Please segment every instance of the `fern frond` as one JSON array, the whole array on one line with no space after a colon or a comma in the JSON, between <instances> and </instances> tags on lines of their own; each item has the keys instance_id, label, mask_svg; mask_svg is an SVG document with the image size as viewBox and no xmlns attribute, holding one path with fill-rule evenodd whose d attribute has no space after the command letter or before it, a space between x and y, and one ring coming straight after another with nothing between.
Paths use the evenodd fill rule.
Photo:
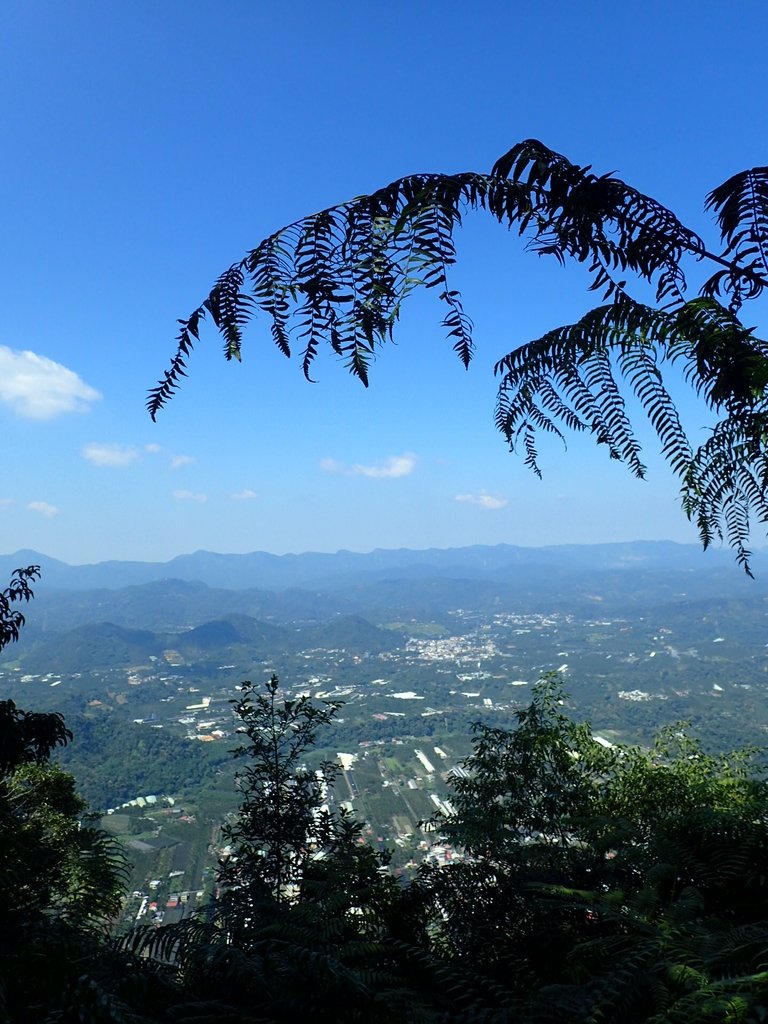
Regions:
<instances>
[{"instance_id":1,"label":"fern frond","mask_svg":"<svg viewBox=\"0 0 768 1024\"><path fill-rule=\"evenodd\" d=\"M417 287L437 290L439 300L448 307L442 324L465 366L473 354L472 326L457 291L448 285L447 270L455 261L454 231L461 223L463 208L483 209L501 223L529 236L533 250L587 263L593 273L593 286L614 299L624 293L613 272L631 271L649 280L659 278L659 294L677 294L684 284L678 262L684 252L699 254L701 241L662 206L611 176L598 177L531 140L513 149L487 175L471 172L452 175L418 174L399 179L384 188L304 218L271 235L219 278L204 303L183 323L172 365L148 399L153 418L179 386L200 320L208 312L224 337L226 358L239 358L243 330L258 308L270 316L273 338L283 354L289 355L288 323L295 314L304 344L303 369L307 376L323 340L344 357L348 369L366 383L368 363L376 347L388 340L404 299Z\"/></svg>"},{"instance_id":2,"label":"fern frond","mask_svg":"<svg viewBox=\"0 0 768 1024\"><path fill-rule=\"evenodd\" d=\"M683 507L689 519L696 519L705 547L716 537L727 537L736 552L738 560L749 574L749 552L747 547L751 517L761 524L768 523L768 410L760 409L748 414L732 415L718 423L707 440L694 454L683 481L682 493Z\"/></svg>"},{"instance_id":3,"label":"fern frond","mask_svg":"<svg viewBox=\"0 0 768 1024\"><path fill-rule=\"evenodd\" d=\"M228 360L235 359L240 360L242 329L249 322L256 301L242 289L245 281L244 262L231 267L220 277L204 304L216 326L220 331L225 340L224 354Z\"/></svg>"},{"instance_id":4,"label":"fern frond","mask_svg":"<svg viewBox=\"0 0 768 1024\"><path fill-rule=\"evenodd\" d=\"M725 249L719 261L727 264L726 269L717 272L704 286L704 294L710 296L731 295L731 310L736 311L745 300L759 297L768 285L768 166L754 168L735 175L710 192L706 200L705 208L714 211Z\"/></svg>"},{"instance_id":5,"label":"fern frond","mask_svg":"<svg viewBox=\"0 0 768 1024\"><path fill-rule=\"evenodd\" d=\"M541 338L518 348L496 364L495 371L501 378L497 399L496 424L512 448L521 422L530 423L536 397L540 397L545 407L571 429L589 429L600 443L606 444L612 457L625 462L637 476L643 477L645 468L640 460L640 447L633 433L615 377L610 353L614 349L625 356L633 345L646 345L641 332L648 330L654 311L624 304L602 307L589 313L576 324L549 332ZM647 380L649 365L637 359L625 364L636 390ZM647 386L644 391L649 415L663 416L657 411L658 391Z\"/></svg>"},{"instance_id":6,"label":"fern frond","mask_svg":"<svg viewBox=\"0 0 768 1024\"><path fill-rule=\"evenodd\" d=\"M648 281L657 281L657 299L680 299L686 282L679 262L685 253L700 254L705 247L698 235L688 229L664 206L611 175L596 176L589 167L577 166L536 140L527 140L510 149L494 166L492 174L524 182L535 191L537 202L534 210L539 223L530 248L541 254L552 254L562 261L568 256L588 264L593 274L593 289L605 291L605 298L615 297L621 289L611 276L614 271L630 271Z\"/></svg>"},{"instance_id":7,"label":"fern frond","mask_svg":"<svg viewBox=\"0 0 768 1024\"><path fill-rule=\"evenodd\" d=\"M639 448L628 421L616 377L623 377L640 401L660 441L662 454L682 483L681 500L686 516L696 522L705 548L717 537L726 537L748 572L750 520L768 523L768 408L764 397L768 386L768 345L743 326L732 313L713 299L694 299L671 311L658 310L626 300L590 311L576 324L558 329L516 349L495 365L500 379L495 422L512 449L523 441L527 464L538 473L535 430L555 430L555 420L574 430L588 429L639 477L644 474ZM727 413L708 440L693 452L658 364L664 360L683 364L684 376L711 408Z\"/></svg>"},{"instance_id":8,"label":"fern frond","mask_svg":"<svg viewBox=\"0 0 768 1024\"><path fill-rule=\"evenodd\" d=\"M179 388L183 378L187 376L186 367L187 361L193 349L195 341L199 341L200 323L205 319L206 313L205 307L201 306L191 314L187 320L178 320L181 327L176 339L177 347L170 366L157 386L149 391L147 402L148 410L154 422L158 412Z\"/></svg>"},{"instance_id":9,"label":"fern frond","mask_svg":"<svg viewBox=\"0 0 768 1024\"><path fill-rule=\"evenodd\" d=\"M715 410L724 409L730 414L741 415L748 413L763 401L768 383L768 344L755 336L752 329L744 327L735 315L715 300L703 298L690 301L680 306L668 319L669 327L666 336L671 361L682 358L686 363L685 376L696 392Z\"/></svg>"},{"instance_id":10,"label":"fern frond","mask_svg":"<svg viewBox=\"0 0 768 1024\"><path fill-rule=\"evenodd\" d=\"M716 411L725 413L727 429L763 411L768 390L768 346L737 318L743 301L760 296L768 286L768 166L739 173L708 194L707 208L715 212L725 249L717 256L665 206L611 174L597 174L530 139L513 146L487 173L409 174L380 189L300 219L272 234L221 275L202 304L181 324L171 364L147 398L152 419L181 386L203 320L209 316L223 337L226 359L240 359L244 330L259 311L267 315L273 340L283 355L291 356L291 331L300 338L302 371L309 380L322 346L326 345L365 386L379 350L391 340L404 302L418 288L433 292L445 310L441 325L465 367L474 353L473 325L448 274L456 261L455 234L466 210L480 210L522 237L534 252L584 264L604 303L574 324L550 332L500 360L496 422L511 448L521 448L527 465L539 474L536 435L543 431L562 437L561 429L588 430L637 476L645 475L639 445L626 411L622 385L628 384L657 432L664 456L683 483L682 508L697 525L705 546L718 536L727 535L746 568L749 520L764 518L762 436L753 434L735 446L730 457L750 455L746 467L726 466L722 437L693 453L662 375L663 361L682 362L687 383ZM683 261L686 257L718 264L698 299L686 301ZM652 284L659 309L640 304L630 294L627 277Z\"/></svg>"}]
</instances>

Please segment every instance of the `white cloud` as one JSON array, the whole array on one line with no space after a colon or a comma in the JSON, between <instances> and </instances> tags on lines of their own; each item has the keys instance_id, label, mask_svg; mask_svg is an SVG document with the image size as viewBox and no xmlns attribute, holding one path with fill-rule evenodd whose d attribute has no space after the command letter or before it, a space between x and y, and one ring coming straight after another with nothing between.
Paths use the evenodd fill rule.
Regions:
<instances>
[{"instance_id":1,"label":"white cloud","mask_svg":"<svg viewBox=\"0 0 768 1024\"><path fill-rule=\"evenodd\" d=\"M412 474L418 457L410 452L399 456L388 456L383 463L376 465L369 465L357 464L348 466L331 458L324 458L320 464L322 470L328 473L338 475L360 475L372 478L399 478Z\"/></svg>"},{"instance_id":2,"label":"white cloud","mask_svg":"<svg viewBox=\"0 0 768 1024\"><path fill-rule=\"evenodd\" d=\"M17 414L30 419L47 420L64 413L87 411L91 403L101 398L98 391L86 384L75 372L48 358L29 351L15 351L6 346L0 346L0 401L5 403Z\"/></svg>"},{"instance_id":3,"label":"white cloud","mask_svg":"<svg viewBox=\"0 0 768 1024\"><path fill-rule=\"evenodd\" d=\"M497 510L507 505L508 503L507 499L498 498L491 495L484 490L477 494L470 494L456 495L454 501L472 504L487 510Z\"/></svg>"},{"instance_id":4,"label":"white cloud","mask_svg":"<svg viewBox=\"0 0 768 1024\"><path fill-rule=\"evenodd\" d=\"M0 506L7 506L15 504L15 500L11 498L0 498Z\"/></svg>"},{"instance_id":5,"label":"white cloud","mask_svg":"<svg viewBox=\"0 0 768 1024\"><path fill-rule=\"evenodd\" d=\"M230 496L233 501L243 501L257 499L257 493L250 489L244 489L235 493Z\"/></svg>"},{"instance_id":6,"label":"white cloud","mask_svg":"<svg viewBox=\"0 0 768 1024\"><path fill-rule=\"evenodd\" d=\"M185 501L191 501L199 503L205 503L207 500L207 495L201 493L197 493L186 490L174 490L173 496L176 500Z\"/></svg>"},{"instance_id":7,"label":"white cloud","mask_svg":"<svg viewBox=\"0 0 768 1024\"><path fill-rule=\"evenodd\" d=\"M95 443L89 443L83 449L82 454L85 459L98 466L119 467L124 467L136 461L140 457L137 448L117 444Z\"/></svg>"},{"instance_id":8,"label":"white cloud","mask_svg":"<svg viewBox=\"0 0 768 1024\"><path fill-rule=\"evenodd\" d=\"M29 501L26 506L27 509L37 512L42 515L50 518L59 514L60 510L55 506L43 501Z\"/></svg>"},{"instance_id":9,"label":"white cloud","mask_svg":"<svg viewBox=\"0 0 768 1024\"><path fill-rule=\"evenodd\" d=\"M197 461L195 457L189 455L168 453L162 446L156 443L148 443L143 446L143 451L148 454L155 455L162 454L168 458L168 463L171 469L175 470L187 465L191 465Z\"/></svg>"}]
</instances>

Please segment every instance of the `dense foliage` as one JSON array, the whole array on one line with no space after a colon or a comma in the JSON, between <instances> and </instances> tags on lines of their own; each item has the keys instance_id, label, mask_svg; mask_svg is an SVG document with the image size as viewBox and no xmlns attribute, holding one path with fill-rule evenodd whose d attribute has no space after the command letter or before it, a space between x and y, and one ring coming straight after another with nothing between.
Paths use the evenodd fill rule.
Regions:
<instances>
[{"instance_id":1,"label":"dense foliage","mask_svg":"<svg viewBox=\"0 0 768 1024\"><path fill-rule=\"evenodd\" d=\"M303 348L302 367L308 380L321 344L326 344L365 385L377 352L391 339L405 299L419 287L435 291L446 309L443 324L459 358L468 366L473 354L472 326L448 274L456 259L454 233L467 209L483 211L527 240L527 248L540 255L584 264L603 303L572 324L556 328L502 357L495 366L500 382L495 420L511 449L522 449L527 464L539 474L536 438L541 432L563 437L563 430L588 431L637 476L645 475L640 446L627 413L624 394L637 398L658 436L663 455L680 481L683 510L696 522L704 545L726 535L747 571L750 521L768 521L768 431L768 349L742 315L744 304L761 296L768 285L768 166L733 175L706 198L719 227L721 252L713 251L666 207L610 174L597 175L532 139L514 146L496 162L490 173L418 174L294 222L270 235L220 276L204 302L182 321L172 364L148 398L153 419L180 385L203 321L209 316L224 338L226 358L239 360L244 328L258 311L269 318L273 340L286 356L291 354L291 330ZM720 420L698 447L688 439L664 377L665 365L674 365ZM686 264L705 263L713 270L695 297L688 297ZM642 297L650 289L655 305L633 295L627 279L632 276Z\"/></svg>"},{"instance_id":2,"label":"dense foliage","mask_svg":"<svg viewBox=\"0 0 768 1024\"><path fill-rule=\"evenodd\" d=\"M768 788L749 751L708 757L682 727L667 731L652 750L608 747L564 712L565 698L554 678L543 679L512 730L477 725L472 753L453 785L453 813L433 821L437 840L451 842L458 854L451 863L424 867L411 882L395 882L360 839L359 824L327 809L323 784L336 770L326 764L324 779L304 767L302 758L335 709L301 700L281 701L274 676L262 694L248 683L236 708L244 727L241 813L228 830L232 849L220 868L221 895L204 919L132 934L125 944L170 966L180 1003L206 1007L201 1020L291 1021L311 1016L319 1021L488 1021L595 1022L758 1021L768 1009L768 983L762 967L768 940L768 898L764 852L768 843Z\"/></svg>"},{"instance_id":3,"label":"dense foliage","mask_svg":"<svg viewBox=\"0 0 768 1024\"><path fill-rule=\"evenodd\" d=\"M56 759L64 769L76 777L80 791L91 807L103 811L139 796L197 791L209 781L219 766L229 767L229 757L218 747L189 741L160 730L149 729L113 716L96 718L76 713L66 716L74 734L74 742L56 753Z\"/></svg>"},{"instance_id":4,"label":"dense foliage","mask_svg":"<svg viewBox=\"0 0 768 1024\"><path fill-rule=\"evenodd\" d=\"M449 869L430 872L425 882L438 913L432 930L442 949L485 979L490 989L503 987L506 1005L518 1007L525 1020L759 1020L768 991L762 969L768 922L764 868L768 825L765 780L753 769L750 751L709 758L682 728L665 732L652 751L605 747L562 712L563 695L552 679L540 683L533 703L519 714L515 731L478 727L467 777L455 780L455 815L443 828L471 857Z\"/></svg>"},{"instance_id":5,"label":"dense foliage","mask_svg":"<svg viewBox=\"0 0 768 1024\"><path fill-rule=\"evenodd\" d=\"M106 925L119 909L124 879L122 856L114 840L87 818L84 801L76 794L73 778L48 760L53 750L72 739L60 715L26 712L7 699L0 702L0 887L2 898L0 917L0 1021L64 1020L104 1001L98 977L106 967ZM16 572L10 586L0 596L0 648L17 639L25 618L13 605L32 596L30 582L39 574L36 566Z\"/></svg>"}]
</instances>

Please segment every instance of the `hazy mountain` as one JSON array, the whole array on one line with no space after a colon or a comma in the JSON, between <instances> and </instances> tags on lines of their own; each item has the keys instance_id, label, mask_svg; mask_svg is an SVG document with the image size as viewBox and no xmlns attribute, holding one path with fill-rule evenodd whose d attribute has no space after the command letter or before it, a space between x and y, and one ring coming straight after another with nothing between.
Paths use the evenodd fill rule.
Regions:
<instances>
[{"instance_id":1,"label":"hazy mountain","mask_svg":"<svg viewBox=\"0 0 768 1024\"><path fill-rule=\"evenodd\" d=\"M210 587L232 590L253 589L281 591L290 588L331 590L377 579L422 577L483 578L514 580L519 576L546 569L554 571L663 569L683 572L727 570L734 578L741 575L730 551L714 550L704 554L697 545L682 545L669 542L637 542L599 545L569 545L532 548L503 545L415 551L410 549L380 550L362 554L342 550L334 554L310 553L277 556L262 552L243 554L221 554L203 551L179 556L165 563L110 561L89 565L72 566L33 551L22 551L0 556L0 579L7 578L17 565L41 564L46 587L73 589L116 589L172 579L205 583ZM762 552L754 555L754 568L759 578L768 561Z\"/></svg>"},{"instance_id":2,"label":"hazy mountain","mask_svg":"<svg viewBox=\"0 0 768 1024\"><path fill-rule=\"evenodd\" d=\"M36 600L25 609L27 620L26 635L28 639L43 631L62 631L90 622L105 620L127 627L174 631L189 628L219 617L241 614L261 620L277 622L319 622L331 615L350 613L354 608L344 596L293 588L278 592L257 590L226 590L210 587L204 583L169 579L116 589L74 590L54 588L45 577L35 587Z\"/></svg>"},{"instance_id":3,"label":"hazy mountain","mask_svg":"<svg viewBox=\"0 0 768 1024\"><path fill-rule=\"evenodd\" d=\"M6 656L11 657L21 655L21 664L25 672L34 673L56 672L71 673L118 667L126 667L147 662L150 656L159 656L165 646L161 637L153 632L124 628L111 623L97 623L79 627L65 634L53 636L38 643L26 643L19 649L9 649Z\"/></svg>"},{"instance_id":4,"label":"hazy mountain","mask_svg":"<svg viewBox=\"0 0 768 1024\"><path fill-rule=\"evenodd\" d=\"M193 628L174 633L123 628L113 623L90 623L62 633L25 634L22 646L9 648L2 657L2 662L17 661L24 674L84 673L112 668L124 669L147 664L154 659L164 664L164 653L169 650L194 659L256 659L314 648L344 649L361 654L391 650L401 642L402 636L395 631L378 628L359 615L333 617L324 623L287 628L242 615L233 615L203 623Z\"/></svg>"},{"instance_id":5,"label":"hazy mountain","mask_svg":"<svg viewBox=\"0 0 768 1024\"><path fill-rule=\"evenodd\" d=\"M210 621L174 637L173 644L175 648L183 652L192 651L215 651L236 646L246 645L254 651L261 650L272 651L285 648L291 641L293 634L290 630L266 623L244 615L235 615L220 620Z\"/></svg>"},{"instance_id":6,"label":"hazy mountain","mask_svg":"<svg viewBox=\"0 0 768 1024\"><path fill-rule=\"evenodd\" d=\"M346 649L364 653L377 653L394 648L402 642L402 635L395 631L378 628L359 615L351 615L333 618L322 624L299 630L298 637L301 648L322 647L326 649Z\"/></svg>"},{"instance_id":7,"label":"hazy mountain","mask_svg":"<svg viewBox=\"0 0 768 1024\"><path fill-rule=\"evenodd\" d=\"M27 671L68 671L139 663L169 647L199 652L249 648L253 655L317 646L379 652L394 642L393 634L378 627L415 618L452 628L452 613L463 607L485 615L503 612L642 615L645 609L667 605L684 607L694 600L752 600L768 593L768 563L763 555L755 558L756 580L749 580L725 551L702 553L698 547L662 542L527 549L506 545L423 551L376 551L364 556L342 551L334 555L216 555L202 551L164 563L108 563L73 567L28 550L0 557L0 579L8 579L14 566L39 563L44 569L34 602L23 609L27 617L23 648L5 651L5 661L21 657ZM239 585L256 574L273 582L270 590ZM205 579L160 578L171 569L209 577ZM118 587L117 579L156 575L154 579ZM101 578L103 585L88 589L83 581ZM231 588L212 585L214 578L230 580ZM298 577L312 584L296 587Z\"/></svg>"}]
</instances>

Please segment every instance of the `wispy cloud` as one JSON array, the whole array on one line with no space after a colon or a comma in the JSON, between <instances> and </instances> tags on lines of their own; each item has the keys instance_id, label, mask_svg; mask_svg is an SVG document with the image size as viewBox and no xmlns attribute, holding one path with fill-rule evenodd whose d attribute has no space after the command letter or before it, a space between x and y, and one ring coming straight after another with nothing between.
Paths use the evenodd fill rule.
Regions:
<instances>
[{"instance_id":1,"label":"wispy cloud","mask_svg":"<svg viewBox=\"0 0 768 1024\"><path fill-rule=\"evenodd\" d=\"M161 455L168 460L168 464L172 470L176 470L182 467L193 464L197 461L194 456L183 454L174 454L169 452L160 445L156 443L150 443L143 446L143 451L150 455Z\"/></svg>"},{"instance_id":2,"label":"wispy cloud","mask_svg":"<svg viewBox=\"0 0 768 1024\"><path fill-rule=\"evenodd\" d=\"M244 489L231 495L231 500L238 501L244 501L256 499L258 494L250 489Z\"/></svg>"},{"instance_id":3,"label":"wispy cloud","mask_svg":"<svg viewBox=\"0 0 768 1024\"><path fill-rule=\"evenodd\" d=\"M82 453L84 458L98 466L125 467L141 459L143 454L152 455L164 454L162 446L152 443L144 445L140 448L134 446L109 443L90 443L84 447ZM175 455L166 453L170 467L175 470L195 462L195 457L181 454Z\"/></svg>"},{"instance_id":4,"label":"wispy cloud","mask_svg":"<svg viewBox=\"0 0 768 1024\"><path fill-rule=\"evenodd\" d=\"M189 501L196 502L201 504L207 502L207 495L186 490L173 490L173 498L180 501Z\"/></svg>"},{"instance_id":5,"label":"wispy cloud","mask_svg":"<svg viewBox=\"0 0 768 1024\"><path fill-rule=\"evenodd\" d=\"M497 510L505 507L508 503L507 499L495 497L483 490L476 494L466 494L456 495L454 500L458 502L468 503L487 510Z\"/></svg>"},{"instance_id":6,"label":"wispy cloud","mask_svg":"<svg viewBox=\"0 0 768 1024\"><path fill-rule=\"evenodd\" d=\"M139 452L135 447L106 443L89 443L82 450L83 457L88 461L97 466L116 467L125 467L139 459Z\"/></svg>"},{"instance_id":7,"label":"wispy cloud","mask_svg":"<svg viewBox=\"0 0 768 1024\"><path fill-rule=\"evenodd\" d=\"M101 397L98 391L86 384L75 372L48 358L29 351L17 351L5 346L0 346L0 401L6 404L17 414L29 419L46 420L65 413L87 411L91 404Z\"/></svg>"},{"instance_id":8,"label":"wispy cloud","mask_svg":"<svg viewBox=\"0 0 768 1024\"><path fill-rule=\"evenodd\" d=\"M3 497L5 498L0 498L0 506L7 506L15 504L15 500L11 498Z\"/></svg>"},{"instance_id":9,"label":"wispy cloud","mask_svg":"<svg viewBox=\"0 0 768 1024\"><path fill-rule=\"evenodd\" d=\"M32 511L34 511L46 517L51 518L57 516L60 512L59 508L44 501L31 501L27 503L26 508Z\"/></svg>"},{"instance_id":10,"label":"wispy cloud","mask_svg":"<svg viewBox=\"0 0 768 1024\"><path fill-rule=\"evenodd\" d=\"M331 458L321 459L320 467L327 473L338 475L360 475L372 478L400 478L411 474L416 466L417 456L409 452L399 456L389 456L382 463L374 465L355 464L350 466Z\"/></svg>"}]
</instances>

